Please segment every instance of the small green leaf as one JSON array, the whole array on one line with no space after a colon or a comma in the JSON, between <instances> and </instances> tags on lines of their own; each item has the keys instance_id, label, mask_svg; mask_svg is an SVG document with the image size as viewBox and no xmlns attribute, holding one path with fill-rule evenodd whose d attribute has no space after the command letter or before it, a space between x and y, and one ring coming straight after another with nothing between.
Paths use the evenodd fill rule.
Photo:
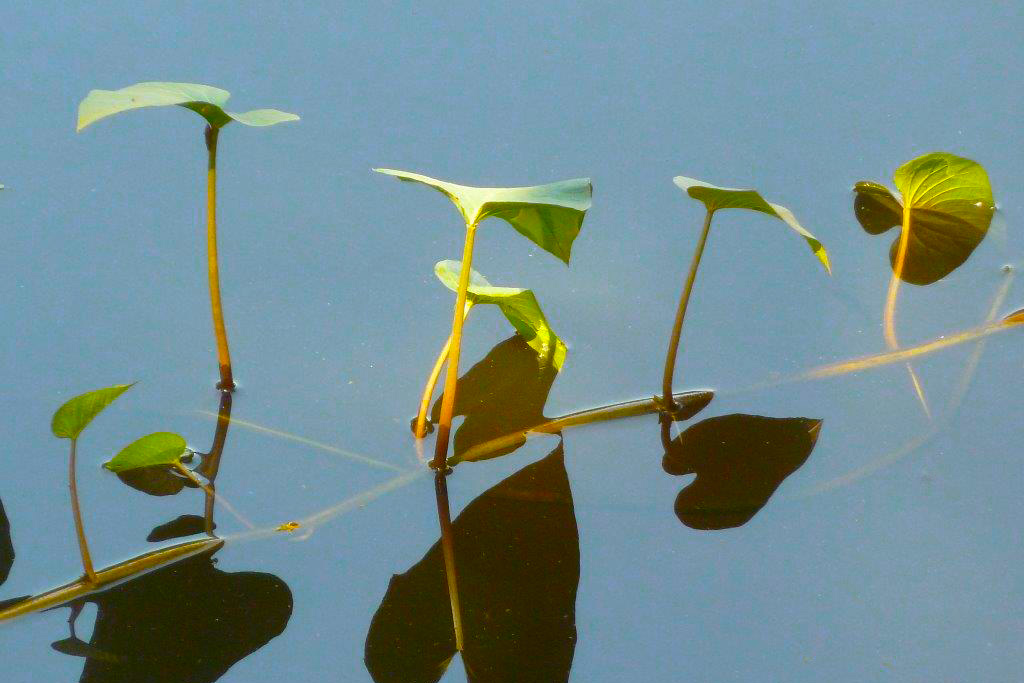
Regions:
<instances>
[{"instance_id":1,"label":"small green leaf","mask_svg":"<svg viewBox=\"0 0 1024 683\"><path fill-rule=\"evenodd\" d=\"M81 433L96 416L123 393L135 385L134 383L113 386L88 392L75 397L63 404L54 414L52 419L51 428L54 435L59 438L77 439Z\"/></svg>"},{"instance_id":2,"label":"small green leaf","mask_svg":"<svg viewBox=\"0 0 1024 683\"><path fill-rule=\"evenodd\" d=\"M92 90L79 105L77 131L101 119L127 110L145 107L179 105L201 114L214 128L220 128L234 120L249 126L267 126L282 122L300 120L297 115L272 109L262 109L241 113L230 112L223 109L230 95L228 91L202 84L163 82L143 82L117 90Z\"/></svg>"},{"instance_id":3,"label":"small green leaf","mask_svg":"<svg viewBox=\"0 0 1024 683\"><path fill-rule=\"evenodd\" d=\"M459 210L468 226L478 224L487 217L493 216L503 219L524 236L568 264L573 243L581 228L585 213L591 207L592 187L589 178L573 179L539 186L504 188L481 188L460 185L405 171L378 168L374 171L397 177L402 181L416 182L432 187L449 197Z\"/></svg>"},{"instance_id":4,"label":"small green leaf","mask_svg":"<svg viewBox=\"0 0 1024 683\"><path fill-rule=\"evenodd\" d=\"M677 176L673 182L691 197L703 203L710 212L722 209L739 208L761 212L780 219L803 238L829 274L831 274L831 267L827 251L818 239L801 225L789 209L781 205L769 203L755 190L718 187L689 177Z\"/></svg>"},{"instance_id":5,"label":"small green leaf","mask_svg":"<svg viewBox=\"0 0 1024 683\"><path fill-rule=\"evenodd\" d=\"M881 184L866 181L855 184L855 214L863 229L870 234L880 234L894 227L903 225L904 205L910 208L910 230L905 261L901 279L912 284L928 285L944 277L963 264L987 234L995 210L993 197L987 174L982 166L973 161L947 153L931 153L912 160L899 167L894 174L894 180L902 198L902 202ZM890 247L890 260L895 268L899 242L898 236Z\"/></svg>"},{"instance_id":6,"label":"small green leaf","mask_svg":"<svg viewBox=\"0 0 1024 683\"><path fill-rule=\"evenodd\" d=\"M115 473L119 473L145 467L162 466L172 466L178 464L187 447L184 438L177 434L166 432L158 432L142 437L124 448L111 460L103 464L105 468Z\"/></svg>"},{"instance_id":7,"label":"small green leaf","mask_svg":"<svg viewBox=\"0 0 1024 683\"><path fill-rule=\"evenodd\" d=\"M484 276L471 269L469 286L467 292L467 301L474 305L483 304L496 304L510 323L531 347L545 360L550 362L556 370L560 370L567 354L566 346L550 327L532 290L526 289L492 286ZM435 264L435 274L444 285L453 291L457 291L461 268L461 261L445 260Z\"/></svg>"}]
</instances>

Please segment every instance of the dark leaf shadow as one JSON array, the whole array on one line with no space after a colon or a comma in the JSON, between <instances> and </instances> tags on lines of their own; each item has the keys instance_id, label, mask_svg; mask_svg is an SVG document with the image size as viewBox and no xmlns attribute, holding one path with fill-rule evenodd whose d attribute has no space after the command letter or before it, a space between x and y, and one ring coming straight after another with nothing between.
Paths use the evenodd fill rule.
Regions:
<instances>
[{"instance_id":1,"label":"dark leaf shadow","mask_svg":"<svg viewBox=\"0 0 1024 683\"><path fill-rule=\"evenodd\" d=\"M470 682L503 681L554 683L568 680L576 642L575 601L579 577L579 541L571 491L564 465L564 453L561 443L551 454L502 481L470 503L453 523L465 639L463 662ZM365 646L365 664L375 682L431 682L439 680L457 652L441 547L437 543L406 573L392 577L386 594L371 623Z\"/></svg>"},{"instance_id":2,"label":"dark leaf shadow","mask_svg":"<svg viewBox=\"0 0 1024 683\"><path fill-rule=\"evenodd\" d=\"M663 470L672 475L697 474L696 479L678 494L675 504L675 512L684 525L694 529L713 530L738 527L746 523L764 506L783 480L804 464L815 446L823 421L809 418L774 418L752 415L733 414L706 419L688 428L668 444L663 460Z\"/></svg>"},{"instance_id":3,"label":"dark leaf shadow","mask_svg":"<svg viewBox=\"0 0 1024 683\"><path fill-rule=\"evenodd\" d=\"M10 524L3 505L2 500L0 500L0 585L2 585L7 579L15 558L15 554L11 538L10 529Z\"/></svg>"},{"instance_id":4,"label":"dark leaf shadow","mask_svg":"<svg viewBox=\"0 0 1024 683\"><path fill-rule=\"evenodd\" d=\"M551 363L545 363L518 333L497 345L458 380L454 416L466 416L454 436L454 455L457 457L474 446L506 434L531 427L546 420L542 412L549 393L558 372ZM521 442L495 451L489 458L506 455L521 447ZM430 421L436 424L439 418L441 398L437 398L431 412Z\"/></svg>"},{"instance_id":5,"label":"dark leaf shadow","mask_svg":"<svg viewBox=\"0 0 1024 683\"><path fill-rule=\"evenodd\" d=\"M203 516L185 514L154 528L147 537L147 542L160 542L200 534L207 531L206 520ZM214 523L213 529L217 528Z\"/></svg>"}]
</instances>

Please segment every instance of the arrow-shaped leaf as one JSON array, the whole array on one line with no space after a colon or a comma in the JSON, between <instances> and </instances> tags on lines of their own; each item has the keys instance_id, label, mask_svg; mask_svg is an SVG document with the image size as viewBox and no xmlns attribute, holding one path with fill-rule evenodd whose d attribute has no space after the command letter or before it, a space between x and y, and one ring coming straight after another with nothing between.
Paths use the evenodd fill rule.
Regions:
<instances>
[{"instance_id":1,"label":"arrow-shaped leaf","mask_svg":"<svg viewBox=\"0 0 1024 683\"><path fill-rule=\"evenodd\" d=\"M132 387L133 383L113 386L84 393L71 399L62 405L55 413L52 419L51 428L54 435L59 438L76 439L94 418L123 393Z\"/></svg>"}]
</instances>

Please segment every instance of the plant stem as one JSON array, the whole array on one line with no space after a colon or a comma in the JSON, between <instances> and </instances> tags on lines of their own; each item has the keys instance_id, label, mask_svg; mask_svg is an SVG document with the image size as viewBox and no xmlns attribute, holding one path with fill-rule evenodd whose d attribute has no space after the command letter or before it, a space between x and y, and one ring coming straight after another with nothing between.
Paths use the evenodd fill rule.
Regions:
<instances>
[{"instance_id":1,"label":"plant stem","mask_svg":"<svg viewBox=\"0 0 1024 683\"><path fill-rule=\"evenodd\" d=\"M232 403L232 393L223 390L221 397L217 420L217 424L212 445L202 468L202 472L209 482L210 491L206 492L204 512L205 527L207 534L213 536L214 520L214 508L216 499L215 484L230 422L230 418Z\"/></svg>"},{"instance_id":2,"label":"plant stem","mask_svg":"<svg viewBox=\"0 0 1024 683\"><path fill-rule=\"evenodd\" d=\"M217 387L226 391L233 391L235 387L233 379L226 329L224 321L220 289L217 250L216 209L216 160L219 129L208 125L205 130L205 138L208 151L207 195L207 231L208 273L212 315L217 347L218 358L221 380Z\"/></svg>"},{"instance_id":3,"label":"plant stem","mask_svg":"<svg viewBox=\"0 0 1024 683\"><path fill-rule=\"evenodd\" d=\"M414 434L417 439L422 439L426 434L426 421L430 400L432 396L441 370L447 358L453 337L449 336L439 355L427 380L422 396L414 428Z\"/></svg>"},{"instance_id":4,"label":"plant stem","mask_svg":"<svg viewBox=\"0 0 1024 683\"><path fill-rule=\"evenodd\" d=\"M447 472L443 470L438 470L435 475L435 487L438 515L441 532L441 541L446 577L452 612L456 649L461 652L463 648L463 630L455 564L454 535L450 514L446 481Z\"/></svg>"},{"instance_id":5,"label":"plant stem","mask_svg":"<svg viewBox=\"0 0 1024 683\"><path fill-rule=\"evenodd\" d=\"M94 584L98 582L92 563L84 528L78 497L76 475L76 459L77 439L70 439L69 469L69 486L75 526L85 576L88 582Z\"/></svg>"},{"instance_id":6,"label":"plant stem","mask_svg":"<svg viewBox=\"0 0 1024 683\"><path fill-rule=\"evenodd\" d=\"M472 256L476 225L467 225L459 283L455 305L446 376L435 445L435 453L430 467L439 470L445 467L455 400L465 307L472 262Z\"/></svg>"},{"instance_id":7,"label":"plant stem","mask_svg":"<svg viewBox=\"0 0 1024 683\"><path fill-rule=\"evenodd\" d=\"M708 237L714 210L708 208L701 233L679 303L666 358L663 380L663 401L667 410L673 411L675 407L672 390L672 384L678 348L683 322L701 258Z\"/></svg>"}]
</instances>

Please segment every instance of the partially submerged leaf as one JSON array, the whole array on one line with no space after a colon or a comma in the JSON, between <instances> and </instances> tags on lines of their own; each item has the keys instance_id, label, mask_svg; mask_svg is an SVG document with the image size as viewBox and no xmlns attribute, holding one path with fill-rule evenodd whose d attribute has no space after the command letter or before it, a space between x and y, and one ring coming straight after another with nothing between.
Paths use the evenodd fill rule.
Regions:
<instances>
[{"instance_id":1,"label":"partially submerged leaf","mask_svg":"<svg viewBox=\"0 0 1024 683\"><path fill-rule=\"evenodd\" d=\"M146 467L177 465L187 450L187 445L183 437L177 434L168 432L156 432L140 438L124 448L111 460L103 464L105 468L115 473L119 473Z\"/></svg>"},{"instance_id":2,"label":"partially submerged leaf","mask_svg":"<svg viewBox=\"0 0 1024 683\"><path fill-rule=\"evenodd\" d=\"M532 290L516 288L492 286L483 275L471 269L470 281L467 293L467 301L474 305L483 304L495 304L530 347L536 351L544 363L550 363L557 371L561 369L567 352L566 345L553 331L547 321ZM452 291L457 292L462 263L458 261L446 260L435 264L435 273L440 281Z\"/></svg>"},{"instance_id":3,"label":"partially submerged leaf","mask_svg":"<svg viewBox=\"0 0 1024 683\"><path fill-rule=\"evenodd\" d=\"M750 520L765 504L783 480L804 464L814 447L822 424L822 420L803 418L772 418L753 415L733 414L706 419L690 427L672 441L670 450L663 457L663 469L672 475L697 474L696 479L679 493L675 503L675 511L680 520L690 528L705 530L739 527Z\"/></svg>"},{"instance_id":4,"label":"partially submerged leaf","mask_svg":"<svg viewBox=\"0 0 1024 683\"><path fill-rule=\"evenodd\" d=\"M873 182L858 182L854 188L854 208L856 217L864 230L870 234L880 234L903 223L905 206L910 208L910 232L901 279L911 284L928 285L948 275L963 263L986 236L995 210L993 197L987 174L982 166L971 160L945 153L932 153L909 161L895 171L894 180L902 198L902 202L883 186ZM890 249L890 261L895 270L900 238L898 234Z\"/></svg>"},{"instance_id":5,"label":"partially submerged leaf","mask_svg":"<svg viewBox=\"0 0 1024 683\"><path fill-rule=\"evenodd\" d=\"M435 189L449 197L461 213L467 225L476 225L491 215L503 219L524 236L568 264L573 243L579 232L586 212L591 206L592 186L588 177L529 187L493 188L470 187L435 179L421 174L378 167L375 171L396 177L404 181L421 183Z\"/></svg>"},{"instance_id":6,"label":"partially submerged leaf","mask_svg":"<svg viewBox=\"0 0 1024 683\"><path fill-rule=\"evenodd\" d=\"M62 405L55 413L52 419L51 428L54 435L59 438L77 439L80 434L96 416L122 394L134 385L134 383L113 386L84 393L71 399Z\"/></svg>"},{"instance_id":7,"label":"partially submerged leaf","mask_svg":"<svg viewBox=\"0 0 1024 683\"><path fill-rule=\"evenodd\" d=\"M826 250L819 240L799 223L792 212L786 207L768 202L755 190L718 187L699 180L683 176L674 177L674 183L691 197L703 203L709 212L713 212L722 209L738 208L761 212L780 219L803 238L824 267L827 273L831 274L830 261Z\"/></svg>"},{"instance_id":8,"label":"partially submerged leaf","mask_svg":"<svg viewBox=\"0 0 1024 683\"><path fill-rule=\"evenodd\" d=\"M267 126L282 122L299 120L299 116L273 109L260 109L242 113L229 112L223 109L230 95L226 90L202 84L165 82L142 82L117 90L91 90L79 105L77 128L78 132L96 121L120 112L143 107L177 105L196 111L215 128L220 128L234 120L249 126Z\"/></svg>"}]
</instances>

